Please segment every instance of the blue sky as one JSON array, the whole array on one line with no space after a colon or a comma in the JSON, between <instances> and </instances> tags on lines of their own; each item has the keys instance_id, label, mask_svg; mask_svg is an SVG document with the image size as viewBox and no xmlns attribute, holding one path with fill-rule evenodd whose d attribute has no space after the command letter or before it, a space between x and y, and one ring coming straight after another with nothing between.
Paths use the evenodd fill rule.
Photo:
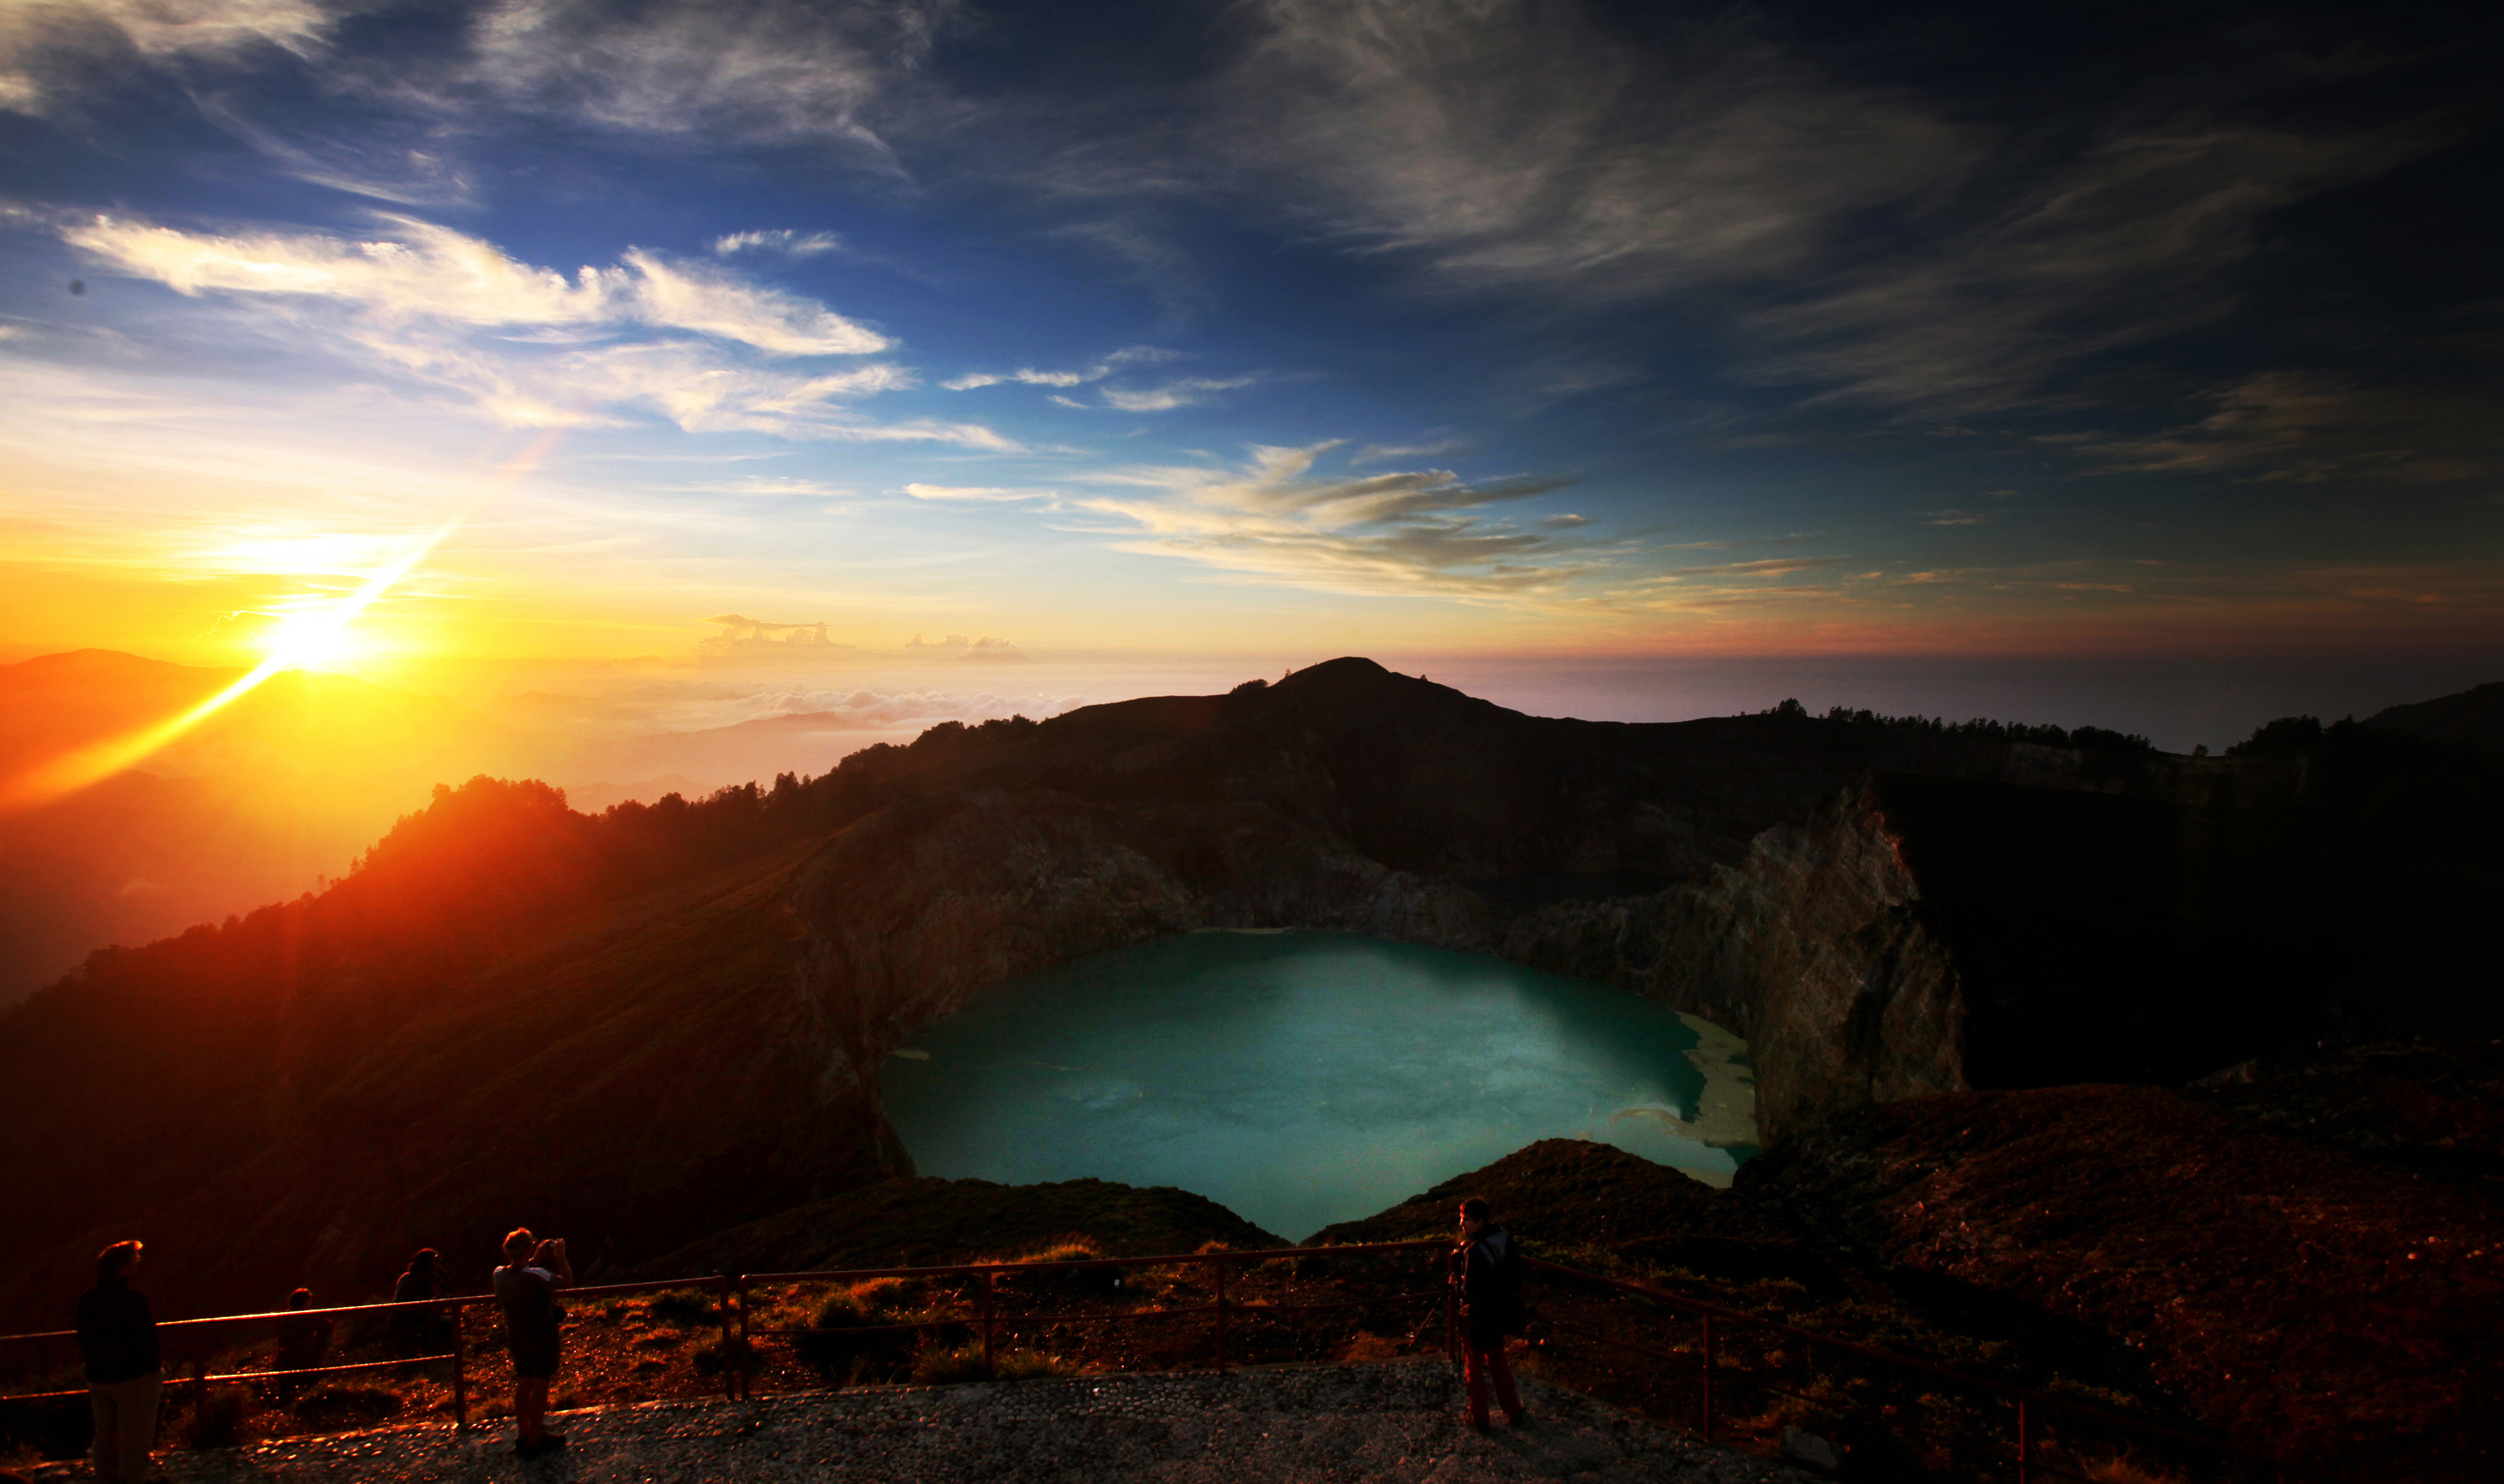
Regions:
<instances>
[{"instance_id":1,"label":"blue sky","mask_svg":"<svg viewBox=\"0 0 2504 1484\"><path fill-rule=\"evenodd\" d=\"M191 659L251 638L431 538L413 576L360 619L377 651L594 658L685 651L719 611L818 623L865 651L956 631L1051 652L1759 655L2492 654L2499 645L2493 28L2369 7L1621 6L1500 3L1156 5L378 3L43 0L0 18L0 437L10 447L7 642L19 654L88 641Z\"/></svg>"}]
</instances>

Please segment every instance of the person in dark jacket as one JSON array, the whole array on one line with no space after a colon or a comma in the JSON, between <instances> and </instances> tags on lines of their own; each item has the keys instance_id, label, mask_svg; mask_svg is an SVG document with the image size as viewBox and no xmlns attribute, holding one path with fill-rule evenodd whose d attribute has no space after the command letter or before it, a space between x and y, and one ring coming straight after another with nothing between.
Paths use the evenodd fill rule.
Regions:
<instances>
[{"instance_id":1,"label":"person in dark jacket","mask_svg":"<svg viewBox=\"0 0 2504 1484\"><path fill-rule=\"evenodd\" d=\"M276 1325L277 1341L276 1368L283 1371L313 1369L322 1365L332 1333L333 1322L330 1316L281 1319ZM290 1311L307 1310L315 1306L310 1289L298 1288L291 1296L288 1307ZM291 1393L300 1377L284 1384L282 1389Z\"/></svg>"},{"instance_id":2,"label":"person in dark jacket","mask_svg":"<svg viewBox=\"0 0 2504 1484\"><path fill-rule=\"evenodd\" d=\"M89 1384L94 1430L92 1459L96 1478L106 1481L140 1481L149 1477L160 1397L159 1353L155 1323L145 1296L131 1289L130 1280L139 1265L144 1244L133 1239L109 1245L95 1260L96 1283L77 1302L76 1330Z\"/></svg>"},{"instance_id":3,"label":"person in dark jacket","mask_svg":"<svg viewBox=\"0 0 2504 1484\"><path fill-rule=\"evenodd\" d=\"M1520 1260L1510 1233L1492 1221L1491 1207L1483 1198L1472 1196L1460 1204L1460 1243L1455 1255L1461 1291L1462 1334L1472 1428L1484 1432L1489 1428L1488 1394L1491 1387L1511 1425L1520 1427L1525 1414L1505 1353L1506 1335L1521 1329Z\"/></svg>"},{"instance_id":4,"label":"person in dark jacket","mask_svg":"<svg viewBox=\"0 0 2504 1484\"><path fill-rule=\"evenodd\" d=\"M447 1307L404 1310L393 1314L390 1325L398 1352L403 1356L432 1355L447 1352L451 1347L455 1324L452 1311ZM449 1290L436 1251L424 1247L414 1254L405 1271L397 1279L392 1301L402 1304L442 1298Z\"/></svg>"},{"instance_id":5,"label":"person in dark jacket","mask_svg":"<svg viewBox=\"0 0 2504 1484\"><path fill-rule=\"evenodd\" d=\"M514 1412L517 1423L516 1454L528 1460L565 1447L565 1435L544 1431L550 1384L559 1361L561 1313L554 1299L555 1290L574 1282L563 1238L535 1241L532 1232L523 1228L509 1232L503 1245L508 1263L493 1270L493 1291L504 1317L514 1372Z\"/></svg>"}]
</instances>

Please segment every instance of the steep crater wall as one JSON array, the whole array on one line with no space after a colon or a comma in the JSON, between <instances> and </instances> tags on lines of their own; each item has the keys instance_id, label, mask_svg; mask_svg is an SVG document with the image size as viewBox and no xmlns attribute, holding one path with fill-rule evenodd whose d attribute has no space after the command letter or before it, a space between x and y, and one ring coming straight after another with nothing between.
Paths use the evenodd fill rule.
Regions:
<instances>
[{"instance_id":1,"label":"steep crater wall","mask_svg":"<svg viewBox=\"0 0 2504 1484\"><path fill-rule=\"evenodd\" d=\"M1800 820L1760 831L1731 864L1708 860L1660 889L1611 895L1617 877L1596 878L1597 894L1523 903L1501 890L1389 867L1273 800L1119 805L1060 790L976 790L917 800L856 825L807 867L793 900L812 936L794 985L842 1053L827 1074L873 1108L880 1061L926 1021L954 1014L982 990L1021 975L1154 937L1204 928L1279 927L1339 929L1426 946L1495 953L1525 965L1600 981L1730 1026L1750 1041L1759 1087L1758 1125L1770 1138L1797 1118L1963 1086L1962 1002L1950 954L1924 922L1917 885L1870 788L1854 784Z\"/></svg>"},{"instance_id":2,"label":"steep crater wall","mask_svg":"<svg viewBox=\"0 0 2504 1484\"><path fill-rule=\"evenodd\" d=\"M1727 1025L1751 1042L1766 1139L1820 1117L1926 1093L2085 1079L2187 1077L2244 1054L2254 1029L2303 1000L2281 992L2306 967L2252 958L2252 888L2283 843L2234 821L2302 787L2302 772L2278 763L2115 754L1761 714L1657 726L1530 718L1360 660L1341 660L1257 691L1096 707L1042 725L1028 741L917 774L913 792L834 839L803 872L792 901L811 937L794 990L841 1051L827 1076L874 1108L879 1061L917 1027L1003 980L1159 935L1214 927L1330 927L1505 958L1615 985ZM2172 1039L2140 1033L2135 1016L2179 1020Z\"/></svg>"}]
</instances>

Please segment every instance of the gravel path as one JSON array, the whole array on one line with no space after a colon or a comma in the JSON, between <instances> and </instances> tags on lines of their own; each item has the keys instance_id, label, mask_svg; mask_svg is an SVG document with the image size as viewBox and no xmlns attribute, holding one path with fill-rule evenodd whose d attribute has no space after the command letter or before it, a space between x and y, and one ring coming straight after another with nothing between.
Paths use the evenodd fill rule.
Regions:
<instances>
[{"instance_id":1,"label":"gravel path","mask_svg":"<svg viewBox=\"0 0 2504 1484\"><path fill-rule=\"evenodd\" d=\"M1460 1423L1461 1391L1443 1363L1433 1362L1236 1372L1229 1375L1159 1374L772 1397L746 1403L673 1401L568 1412L554 1419L571 1442L562 1453L526 1465L512 1455L509 1424L457 1435L446 1426L409 1427L158 1457L166 1477L178 1484L379 1484L383 1481L508 1480L521 1484L779 1484L782 1481L911 1481L915 1484L1040 1484L1044 1481L1168 1481L1172 1484L1299 1484L1327 1480L1411 1480L1444 1484L1555 1479L1581 1484L1804 1484L1807 1475L1669 1431L1578 1395L1522 1380L1531 1417L1524 1429L1476 1435ZM37 1482L86 1477L84 1465L45 1465L28 1475Z\"/></svg>"}]
</instances>

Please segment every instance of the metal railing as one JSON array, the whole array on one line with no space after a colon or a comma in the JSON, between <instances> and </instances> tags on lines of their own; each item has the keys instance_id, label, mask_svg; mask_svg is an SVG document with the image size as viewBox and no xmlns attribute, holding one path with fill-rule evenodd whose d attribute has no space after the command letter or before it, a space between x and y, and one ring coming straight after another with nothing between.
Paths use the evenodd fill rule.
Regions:
<instances>
[{"instance_id":1,"label":"metal railing","mask_svg":"<svg viewBox=\"0 0 2504 1484\"><path fill-rule=\"evenodd\" d=\"M1447 1353L1455 1330L1448 1311L1454 1301L1446 1286L1327 1303L1282 1304L1230 1302L1227 1273L1230 1266L1290 1260L1448 1249L1448 1241L1430 1239L1398 1242L1214 1252L1132 1258L1102 1258L981 1263L957 1265L747 1274L733 1280L739 1297L740 1342L757 1333L789 1337L849 1335L980 1327L986 1375L996 1375L1001 1320L996 1280L1004 1273L1072 1272L1197 1265L1210 1269L1212 1300L1205 1304L1139 1310L1109 1309L1054 1314L1024 1322L1046 1327L1098 1323L1130 1323L1205 1315L1210 1323L1211 1363L1219 1370L1228 1368L1230 1316L1241 1314L1264 1319L1441 1299ZM845 1286L886 1278L921 1281L968 1277L978 1284L978 1302L972 1314L872 1326L748 1328L749 1291L754 1284L817 1283Z\"/></svg>"},{"instance_id":2,"label":"metal railing","mask_svg":"<svg viewBox=\"0 0 2504 1484\"><path fill-rule=\"evenodd\" d=\"M1441 1328L1444 1357L1458 1364L1461 1345L1457 1297L1450 1285L1318 1303L1245 1302L1230 1295L1229 1269L1244 1264L1451 1249L1446 1239L1165 1255L746 1274L569 1288L567 1300L697 1290L714 1295L723 1397L734 1401L753 1396L757 1336L801 1343L813 1338L954 1329L980 1332L984 1375L997 1376L1002 1336L1066 1326L1204 1319L1209 1328L1208 1364L1229 1369L1231 1327L1240 1322L1433 1301L1404 1348L1416 1349L1429 1329ZM1831 1409L1836 1398L1792 1392L1717 1363L1717 1341L1738 1330L1778 1336L1806 1345L1812 1370L1819 1352L1982 1393L2013 1406L2014 1446L1993 1462L2011 1466L2018 1484L2042 1478L2088 1479L2043 1455L2035 1425L2048 1413L2078 1419L2136 1438L2198 1450L2263 1470L2271 1479L2337 1481L2341 1476L2238 1448L2229 1442L2069 1398L2018 1386L1775 1321L1657 1287L1526 1258L1527 1267L1546 1279L1666 1306L1699 1322L1698 1345L1664 1350L1591 1328L1539 1318L1543 1335L1573 1335L1665 1363L1695 1363L1701 1393L1700 1435L1710 1443L1724 1430L1717 1413L1717 1390L1739 1386ZM190 1373L169 1377L168 1386L191 1386L200 1398L213 1383L251 1383L438 1363L448 1366L456 1428L469 1426L469 1374L462 1313L494 1298L477 1295L161 1322L159 1337L195 1352ZM451 1319L450 1344L441 1352L333 1365L208 1373L204 1346L184 1342L239 1327L397 1314L442 1316ZM754 1287L769 1284L848 1286L887 1279L970 1281L975 1291L970 1311L895 1323L852 1326L752 1326ZM1187 1305L1005 1316L1000 1309L1000 1279L1009 1274L1204 1267L1211 1301ZM0 1336L0 1348L67 1342L75 1330ZM0 1403L40 1401L86 1395L83 1389L0 1395Z\"/></svg>"}]
</instances>

